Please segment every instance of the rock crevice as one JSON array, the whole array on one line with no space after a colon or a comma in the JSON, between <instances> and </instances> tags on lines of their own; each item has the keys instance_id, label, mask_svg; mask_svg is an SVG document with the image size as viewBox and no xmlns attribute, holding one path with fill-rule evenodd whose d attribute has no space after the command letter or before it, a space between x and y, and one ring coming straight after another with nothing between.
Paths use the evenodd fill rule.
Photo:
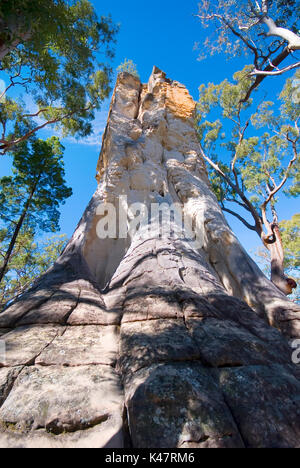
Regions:
<instances>
[{"instance_id":1,"label":"rock crevice","mask_svg":"<svg viewBox=\"0 0 300 468\"><path fill-rule=\"evenodd\" d=\"M0 315L0 337L6 344L6 357L0 369L0 447L147 447L151 448L258 447L300 447L300 393L299 368L291 362L292 351L287 340L300 336L300 308L292 303L266 278L244 250L228 225L210 187L195 130L193 116L195 104L184 86L168 78L155 67L147 85L127 73L120 74L114 91L97 170L98 187L66 249L51 269L35 283L34 287ZM153 204L179 207L189 228L197 234L196 241L183 230L175 208L171 219L157 212L153 231L150 217L141 218L139 229L124 237L124 204L132 210L137 202L150 212ZM109 237L98 236L99 223L104 217L109 203L116 215L116 231Z\"/></svg>"}]
</instances>

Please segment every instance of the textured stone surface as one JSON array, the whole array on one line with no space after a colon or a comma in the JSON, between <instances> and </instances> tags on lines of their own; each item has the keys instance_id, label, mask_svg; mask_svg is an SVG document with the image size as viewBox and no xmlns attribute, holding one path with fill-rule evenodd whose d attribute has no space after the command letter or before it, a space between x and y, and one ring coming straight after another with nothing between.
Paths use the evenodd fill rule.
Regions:
<instances>
[{"instance_id":1,"label":"textured stone surface","mask_svg":"<svg viewBox=\"0 0 300 468\"><path fill-rule=\"evenodd\" d=\"M246 447L264 447L275 448L300 447L300 429L299 425L300 411L300 383L282 366L271 365L270 367L256 366L243 367L234 369L223 369L218 372L218 382L226 401L231 409L232 413L242 435Z\"/></svg>"},{"instance_id":2,"label":"textured stone surface","mask_svg":"<svg viewBox=\"0 0 300 468\"><path fill-rule=\"evenodd\" d=\"M54 293L52 297L46 302L38 308L31 310L23 317L18 321L18 325L23 325L37 323L51 323L64 324L67 320L72 311L74 310L78 302L79 294L79 289L75 288L73 290L62 286L62 289Z\"/></svg>"},{"instance_id":3,"label":"textured stone surface","mask_svg":"<svg viewBox=\"0 0 300 468\"><path fill-rule=\"evenodd\" d=\"M54 434L60 434L64 432L73 432L93 427L105 421L115 414L120 414L120 408L122 404L122 394L117 375L110 366L84 366L67 368L60 366L43 367L35 366L34 367L24 368L16 380L10 393L0 410L0 424L4 426L13 427L16 432L26 432L31 430L43 428Z\"/></svg>"},{"instance_id":4,"label":"textured stone surface","mask_svg":"<svg viewBox=\"0 0 300 468\"><path fill-rule=\"evenodd\" d=\"M6 353L5 366L9 367L23 365L33 364L37 356L59 335L64 331L64 327L52 326L41 326L36 325L32 326L25 326L17 328L1 338L5 343Z\"/></svg>"},{"instance_id":5,"label":"textured stone surface","mask_svg":"<svg viewBox=\"0 0 300 468\"><path fill-rule=\"evenodd\" d=\"M184 322L180 320L152 320L123 324L121 328L120 345L120 356L119 364L123 373L135 371L142 367L156 363L170 361L192 360L199 359L199 350L197 344L187 332Z\"/></svg>"},{"instance_id":6,"label":"textured stone surface","mask_svg":"<svg viewBox=\"0 0 300 468\"><path fill-rule=\"evenodd\" d=\"M115 414L96 426L89 429L79 430L73 433L66 433L55 435L42 429L33 432L23 433L19 433L13 430L1 433L0 438L0 448L48 448L87 448L123 448L124 434L122 428L123 421L119 415Z\"/></svg>"},{"instance_id":7,"label":"textured stone surface","mask_svg":"<svg viewBox=\"0 0 300 468\"><path fill-rule=\"evenodd\" d=\"M197 342L201 350L200 355L205 364L212 367L230 367L259 364L267 364L271 362L290 363L290 350L281 343L281 354L277 348L273 349L269 344L251 334L250 332L242 328L237 324L229 320L221 320L210 318L204 320L194 319L189 319L186 323L189 331L195 342Z\"/></svg>"},{"instance_id":8,"label":"textured stone surface","mask_svg":"<svg viewBox=\"0 0 300 468\"><path fill-rule=\"evenodd\" d=\"M54 293L53 289L47 288L40 288L36 291L29 292L23 296L13 305L8 309L0 314L0 327L3 328L13 327L19 319L20 320L30 310L38 307L45 302L49 300Z\"/></svg>"},{"instance_id":9,"label":"textured stone surface","mask_svg":"<svg viewBox=\"0 0 300 468\"><path fill-rule=\"evenodd\" d=\"M35 361L36 364L45 366L54 365L75 366L91 364L115 365L118 353L118 330L116 326L79 326L77 327L68 327L62 336L58 336L54 340L38 357Z\"/></svg>"},{"instance_id":10,"label":"textured stone surface","mask_svg":"<svg viewBox=\"0 0 300 468\"><path fill-rule=\"evenodd\" d=\"M154 447L158 448L181 447L199 447L206 446L208 442L215 447L243 447L243 443L236 425L219 389L207 370L197 363L175 363L163 365L154 365L136 372L132 379L129 379L125 387L126 399L132 431L131 436L135 447Z\"/></svg>"},{"instance_id":11,"label":"textured stone surface","mask_svg":"<svg viewBox=\"0 0 300 468\"><path fill-rule=\"evenodd\" d=\"M19 374L22 369L22 367L15 367L13 368L1 368L0 371L0 408L3 403L8 395L12 387L15 380Z\"/></svg>"},{"instance_id":12,"label":"textured stone surface","mask_svg":"<svg viewBox=\"0 0 300 468\"><path fill-rule=\"evenodd\" d=\"M26 294L0 315L0 336L7 346L6 367L0 368L0 447L149 447L153 448L300 447L299 367L290 362L293 350L284 335L290 338L299 337L300 309L271 284L245 252L229 227L210 187L194 127L193 114L195 104L183 85L169 79L155 67L147 85L142 85L138 79L126 73L119 75L112 100L97 170L98 187L67 247L55 264ZM195 245L182 235L180 221L163 217L149 233L147 222L129 236L122 237L122 227L110 238L99 238L97 227L102 218L98 208L110 202L121 220L124 205L141 202L150 210L152 203L178 204L183 209L186 224L193 225L201 242Z\"/></svg>"},{"instance_id":13,"label":"textured stone surface","mask_svg":"<svg viewBox=\"0 0 300 468\"><path fill-rule=\"evenodd\" d=\"M164 289L157 289L157 290L139 297L138 295L133 294L125 300L123 310L122 324L129 322L141 321L155 319L172 319L183 318L183 313L181 308L177 301L176 295L171 290L168 294Z\"/></svg>"},{"instance_id":14,"label":"textured stone surface","mask_svg":"<svg viewBox=\"0 0 300 468\"><path fill-rule=\"evenodd\" d=\"M79 301L75 309L71 314L68 319L67 323L71 325L100 325L119 324L120 320L120 311L115 311L113 310L107 311L104 302L97 293L90 291L82 291L80 295Z\"/></svg>"}]
</instances>

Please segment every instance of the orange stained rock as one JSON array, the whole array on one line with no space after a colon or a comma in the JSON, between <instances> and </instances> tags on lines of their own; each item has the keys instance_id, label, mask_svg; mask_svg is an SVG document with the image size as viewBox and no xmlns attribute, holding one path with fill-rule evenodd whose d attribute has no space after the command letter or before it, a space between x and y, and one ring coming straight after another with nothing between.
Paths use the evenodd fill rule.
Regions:
<instances>
[{"instance_id":1,"label":"orange stained rock","mask_svg":"<svg viewBox=\"0 0 300 468\"><path fill-rule=\"evenodd\" d=\"M177 117L185 119L189 119L193 116L196 104L190 95L187 89L181 84L174 82L171 84L165 82L166 90L166 105L167 109L171 112Z\"/></svg>"}]
</instances>

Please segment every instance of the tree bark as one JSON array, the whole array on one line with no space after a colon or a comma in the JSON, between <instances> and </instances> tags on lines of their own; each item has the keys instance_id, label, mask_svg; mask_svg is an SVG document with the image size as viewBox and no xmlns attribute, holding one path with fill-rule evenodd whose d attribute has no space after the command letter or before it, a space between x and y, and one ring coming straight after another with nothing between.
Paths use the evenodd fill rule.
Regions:
<instances>
[{"instance_id":1,"label":"tree bark","mask_svg":"<svg viewBox=\"0 0 300 468\"><path fill-rule=\"evenodd\" d=\"M14 24L16 23L7 24L0 20L0 61L2 61L5 57L7 55L21 44L27 41L31 38L32 33L30 30L24 31L24 25L22 24L23 18L18 18L20 24Z\"/></svg>"},{"instance_id":2,"label":"tree bark","mask_svg":"<svg viewBox=\"0 0 300 468\"><path fill-rule=\"evenodd\" d=\"M271 72L278 67L290 54L290 50L286 47L281 53L272 60L271 64L269 64L265 67L263 71L266 72L266 74L265 75L261 74L257 75L255 80L247 92L245 97L240 101L243 102L247 102L250 97L251 93L256 89L267 76L267 72ZM254 70L254 75L256 74Z\"/></svg>"},{"instance_id":3,"label":"tree bark","mask_svg":"<svg viewBox=\"0 0 300 468\"><path fill-rule=\"evenodd\" d=\"M285 28L279 27L276 26L276 24L273 19L265 15L262 19L262 23L263 23L268 27L268 31L267 36L274 36L279 37L284 40L288 42L288 46L289 50L293 51L298 50L300 49L300 38L298 35L291 31Z\"/></svg>"},{"instance_id":4,"label":"tree bark","mask_svg":"<svg viewBox=\"0 0 300 468\"><path fill-rule=\"evenodd\" d=\"M0 269L0 283L1 283L4 277L13 251L20 231L23 225L25 218L27 214L33 197L36 189L36 184L35 184L25 205L22 213L17 223L6 253L3 260L2 266Z\"/></svg>"},{"instance_id":5,"label":"tree bark","mask_svg":"<svg viewBox=\"0 0 300 468\"><path fill-rule=\"evenodd\" d=\"M284 294L288 295L292 293L297 286L296 282L291 278L287 277L284 272L284 251L280 232L278 224L274 224L273 228L276 241L273 243L266 246L270 252L271 256L271 280Z\"/></svg>"},{"instance_id":6,"label":"tree bark","mask_svg":"<svg viewBox=\"0 0 300 468\"><path fill-rule=\"evenodd\" d=\"M148 83L142 86L138 79L126 73L119 75L113 97L97 170L98 188L68 245L53 267L23 296L0 315L0 328L7 350L4 367L0 371L3 392L0 396L0 445L14 447L145 447L152 448L249 447L295 447L299 445L300 427L298 416L300 383L298 367L291 362L292 351L286 338L299 337L299 307L289 301L263 274L241 246L229 227L210 187L193 124L194 103L184 86L170 80L155 67ZM194 227L199 242L194 244L182 230L180 219L176 214L171 218L156 216L153 231L150 217L141 217L139 229L129 237L124 234L124 208L126 201L133 213L139 201L149 209L154 202L181 206L186 224ZM99 228L105 216L112 238L101 237ZM108 225L117 212L118 229Z\"/></svg>"},{"instance_id":7,"label":"tree bark","mask_svg":"<svg viewBox=\"0 0 300 468\"><path fill-rule=\"evenodd\" d=\"M273 205L271 208L273 215L273 222L271 223L268 221L266 213L267 201L261 205L262 213L262 221L260 229L258 233L265 247L269 250L271 259L271 282L284 294L289 296L297 286L296 282L293 279L286 276L284 270L284 251L278 221L277 211ZM263 230L263 225L267 231L267 236Z\"/></svg>"}]
</instances>

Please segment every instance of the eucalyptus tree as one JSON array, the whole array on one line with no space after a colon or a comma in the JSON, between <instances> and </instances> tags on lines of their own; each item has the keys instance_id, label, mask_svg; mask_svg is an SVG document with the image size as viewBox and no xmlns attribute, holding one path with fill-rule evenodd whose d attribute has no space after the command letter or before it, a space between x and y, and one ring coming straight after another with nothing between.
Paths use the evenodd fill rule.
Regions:
<instances>
[{"instance_id":1,"label":"eucalyptus tree","mask_svg":"<svg viewBox=\"0 0 300 468\"><path fill-rule=\"evenodd\" d=\"M282 220L279 225L282 242L284 250L284 262L285 272L295 280L298 286L290 297L295 302L300 303L300 213L297 213L288 220ZM269 253L266 249L260 248L254 253L258 261L262 266L265 273L268 275L270 274L270 257Z\"/></svg>"},{"instance_id":2,"label":"eucalyptus tree","mask_svg":"<svg viewBox=\"0 0 300 468\"><path fill-rule=\"evenodd\" d=\"M202 155L208 164L212 185L223 211L235 216L250 230L256 232L271 255L271 281L286 294L290 294L296 283L284 274L284 250L280 233L277 206L279 194L296 197L300 193L299 178L300 161L299 154L300 135L298 126L300 115L300 99L295 98L295 88L291 79L287 81L280 95L281 104L263 101L254 107L252 97L242 103L242 98L251 84L248 66L244 70L235 74L233 83L226 80L217 85L211 83L207 86L201 85L197 112L196 125L202 149Z\"/></svg>"},{"instance_id":3,"label":"eucalyptus tree","mask_svg":"<svg viewBox=\"0 0 300 468\"><path fill-rule=\"evenodd\" d=\"M207 36L202 53L208 52L212 54L220 51L233 56L250 54L253 59L253 65L249 72L250 76L256 76L254 80L241 98L246 101L250 96L253 90L268 76L280 75L300 66L300 60L296 54L300 47L299 25L300 11L300 3L296 0L244 0L240 1L234 0L201 0L198 12L195 16L201 20L202 26L208 28L211 34ZM280 65L288 58L290 62L284 66Z\"/></svg>"},{"instance_id":4,"label":"eucalyptus tree","mask_svg":"<svg viewBox=\"0 0 300 468\"><path fill-rule=\"evenodd\" d=\"M113 48L118 27L114 25L110 17L98 18L94 6L87 0L3 0L0 5L0 65L1 77L6 83L0 97L0 154L8 153L13 147L47 126L52 124L60 128L63 134L85 136L91 133L95 109L99 109L102 102L109 94L111 75L110 61L113 56ZM16 99L16 95L26 93L26 102Z\"/></svg>"},{"instance_id":5,"label":"eucalyptus tree","mask_svg":"<svg viewBox=\"0 0 300 468\"><path fill-rule=\"evenodd\" d=\"M19 234L4 277L0 285L0 312L9 304L21 295L26 289L31 287L39 276L46 272L49 267L54 263L62 251L67 239L66 235L53 235L43 239L37 240L33 230L24 226ZM0 255L3 259L6 252L10 241L9 232L6 228L0 229Z\"/></svg>"},{"instance_id":6,"label":"eucalyptus tree","mask_svg":"<svg viewBox=\"0 0 300 468\"><path fill-rule=\"evenodd\" d=\"M63 158L63 148L57 137L52 137L47 140L35 139L28 140L18 145L14 151L13 175L0 178L0 209L2 222L5 228L5 237L7 241L7 248L2 257L2 263L0 267L0 284L6 272L20 234L25 229L34 232L38 229L47 232L54 232L58 230L60 214L58 208L72 194L72 190L66 185Z\"/></svg>"}]
</instances>

